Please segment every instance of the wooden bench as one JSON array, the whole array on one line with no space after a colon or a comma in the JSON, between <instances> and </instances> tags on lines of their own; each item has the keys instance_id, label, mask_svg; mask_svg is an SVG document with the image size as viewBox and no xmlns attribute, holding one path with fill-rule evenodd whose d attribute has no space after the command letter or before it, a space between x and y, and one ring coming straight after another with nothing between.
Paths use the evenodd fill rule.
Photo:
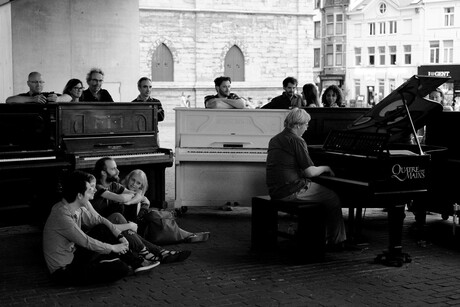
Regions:
<instances>
[{"instance_id":1,"label":"wooden bench","mask_svg":"<svg viewBox=\"0 0 460 307\"><path fill-rule=\"evenodd\" d=\"M323 208L317 203L309 203L303 202L271 200L269 196L258 196L252 198L251 235L251 241L252 249L258 251L271 251L277 248L278 244L278 236L287 237L293 239L295 244L297 256L306 260L321 260L324 258L326 238L326 229ZM278 212L288 213L297 216L298 224L297 230L295 234L291 234L278 230Z\"/></svg>"}]
</instances>

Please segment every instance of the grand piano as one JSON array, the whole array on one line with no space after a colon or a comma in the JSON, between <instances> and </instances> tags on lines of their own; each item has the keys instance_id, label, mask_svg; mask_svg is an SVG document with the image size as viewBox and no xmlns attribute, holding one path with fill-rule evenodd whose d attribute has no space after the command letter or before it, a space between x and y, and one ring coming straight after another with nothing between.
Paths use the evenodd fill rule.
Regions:
<instances>
[{"instance_id":1,"label":"grand piano","mask_svg":"<svg viewBox=\"0 0 460 307\"><path fill-rule=\"evenodd\" d=\"M371 207L378 208L387 208L389 228L389 249L376 257L376 261L387 265L400 266L406 262L410 262L410 256L402 251L402 228L405 215L405 203L424 198L427 194L434 178L433 173L436 169L436 163L441 163L445 157L446 148L435 146L422 146L417 138L414 138L415 145L409 142L411 134L417 135L416 131L424 126L429 119L443 110L439 103L423 98L434 89L449 79L447 78L419 76L413 76L381 101L378 105L359 117L344 130L331 130L322 146L308 146L311 156L316 165L329 165L335 173L335 177L321 176L314 180L337 191L346 207L359 209Z\"/></svg>"},{"instance_id":2,"label":"grand piano","mask_svg":"<svg viewBox=\"0 0 460 307\"><path fill-rule=\"evenodd\" d=\"M148 175L149 187L146 196L151 200L152 206L163 207L165 198L165 168L173 165L173 154L171 149L160 148L157 141L158 125L158 105L154 103L49 103L45 105L29 104L0 104L0 126L1 130L0 157L0 171L2 183L2 191L15 191L16 195L11 197L15 200L19 194L23 198L33 198L25 204L36 203L38 209L46 216L50 207L59 196L58 188L61 176L69 171L76 169L91 172L97 159L106 156L114 157L120 170L120 176L124 176L133 169L140 168ZM23 206L9 200L1 208L6 209L12 206L18 208ZM28 195L31 188L32 196Z\"/></svg>"}]
</instances>

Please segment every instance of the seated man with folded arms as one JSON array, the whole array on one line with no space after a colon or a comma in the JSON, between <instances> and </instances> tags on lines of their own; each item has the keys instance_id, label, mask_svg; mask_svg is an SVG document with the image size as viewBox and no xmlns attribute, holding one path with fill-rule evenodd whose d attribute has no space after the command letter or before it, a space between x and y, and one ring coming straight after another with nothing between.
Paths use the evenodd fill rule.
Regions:
<instances>
[{"instance_id":1,"label":"seated man with folded arms","mask_svg":"<svg viewBox=\"0 0 460 307\"><path fill-rule=\"evenodd\" d=\"M19 94L14 96L11 96L6 99L6 103L37 103L44 104L48 102L70 102L72 98L68 95L59 95L52 92L43 92L44 84L45 82L39 72L31 72L28 77L27 84L29 88L29 92Z\"/></svg>"},{"instance_id":2,"label":"seated man with folded arms","mask_svg":"<svg viewBox=\"0 0 460 307\"><path fill-rule=\"evenodd\" d=\"M125 235L131 236L130 232L122 231L128 229L132 225L114 225L97 213L89 202L94 197L96 180L92 175L79 171L75 171L64 181L63 190L63 199L54 205L48 218L43 231L43 247L44 257L52 278L56 283L74 285L84 285L94 283L115 281L127 275L130 271L129 266L136 272L148 270L158 265L159 261L154 261L155 256L149 253L140 240L135 236L129 242ZM133 254L133 250L137 250L137 255ZM153 259L148 261L147 257Z\"/></svg>"},{"instance_id":3,"label":"seated man with folded arms","mask_svg":"<svg viewBox=\"0 0 460 307\"><path fill-rule=\"evenodd\" d=\"M231 86L231 77L220 76L214 80L215 86L217 93L216 95L209 95L205 97L204 102L206 108L217 109L241 109L245 108L245 101L239 97L235 94L230 92Z\"/></svg>"}]
</instances>

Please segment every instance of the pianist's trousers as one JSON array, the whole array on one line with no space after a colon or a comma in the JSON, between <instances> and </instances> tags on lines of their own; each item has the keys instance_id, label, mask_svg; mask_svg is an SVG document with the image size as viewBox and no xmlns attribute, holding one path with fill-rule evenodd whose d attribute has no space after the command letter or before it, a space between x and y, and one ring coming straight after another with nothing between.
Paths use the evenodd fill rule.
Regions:
<instances>
[{"instance_id":1,"label":"pianist's trousers","mask_svg":"<svg viewBox=\"0 0 460 307\"><path fill-rule=\"evenodd\" d=\"M306 187L299 191L289 196L282 199L284 201L293 201L293 200L309 202L319 203L325 208L326 232L326 239L328 244L336 244L346 240L346 230L343 219L341 202L337 194L333 191L323 186L313 182L308 182Z\"/></svg>"}]
</instances>

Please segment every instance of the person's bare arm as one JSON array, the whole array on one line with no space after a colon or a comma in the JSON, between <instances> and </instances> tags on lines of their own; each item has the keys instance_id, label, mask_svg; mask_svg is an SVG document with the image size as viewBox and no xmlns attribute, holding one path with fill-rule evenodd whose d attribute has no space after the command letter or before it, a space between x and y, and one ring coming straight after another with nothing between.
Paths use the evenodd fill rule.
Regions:
<instances>
[{"instance_id":1,"label":"person's bare arm","mask_svg":"<svg viewBox=\"0 0 460 307\"><path fill-rule=\"evenodd\" d=\"M47 102L47 100L45 96L44 95L28 96L22 96L16 95L18 96L13 96L9 97L6 99L6 103L39 103L43 104Z\"/></svg>"},{"instance_id":2,"label":"person's bare arm","mask_svg":"<svg viewBox=\"0 0 460 307\"><path fill-rule=\"evenodd\" d=\"M334 172L332 170L329 166L310 166L304 170L304 172L307 178L310 178L319 176L323 174L326 174L331 176L335 176Z\"/></svg>"},{"instance_id":3,"label":"person's bare arm","mask_svg":"<svg viewBox=\"0 0 460 307\"><path fill-rule=\"evenodd\" d=\"M218 98L212 98L206 102L206 106L207 108L216 109L232 109L234 108L241 109L245 107L245 104L243 100L239 98L239 99Z\"/></svg>"},{"instance_id":4,"label":"person's bare arm","mask_svg":"<svg viewBox=\"0 0 460 307\"><path fill-rule=\"evenodd\" d=\"M58 102L69 102L73 99L72 98L70 95L66 94L63 94L59 96L58 95L55 101Z\"/></svg>"},{"instance_id":5,"label":"person's bare arm","mask_svg":"<svg viewBox=\"0 0 460 307\"><path fill-rule=\"evenodd\" d=\"M127 193L117 194L109 191L105 191L101 194L101 198L102 197L109 200L120 203L124 203L123 204L129 201L135 197L135 194L131 193Z\"/></svg>"}]
</instances>

